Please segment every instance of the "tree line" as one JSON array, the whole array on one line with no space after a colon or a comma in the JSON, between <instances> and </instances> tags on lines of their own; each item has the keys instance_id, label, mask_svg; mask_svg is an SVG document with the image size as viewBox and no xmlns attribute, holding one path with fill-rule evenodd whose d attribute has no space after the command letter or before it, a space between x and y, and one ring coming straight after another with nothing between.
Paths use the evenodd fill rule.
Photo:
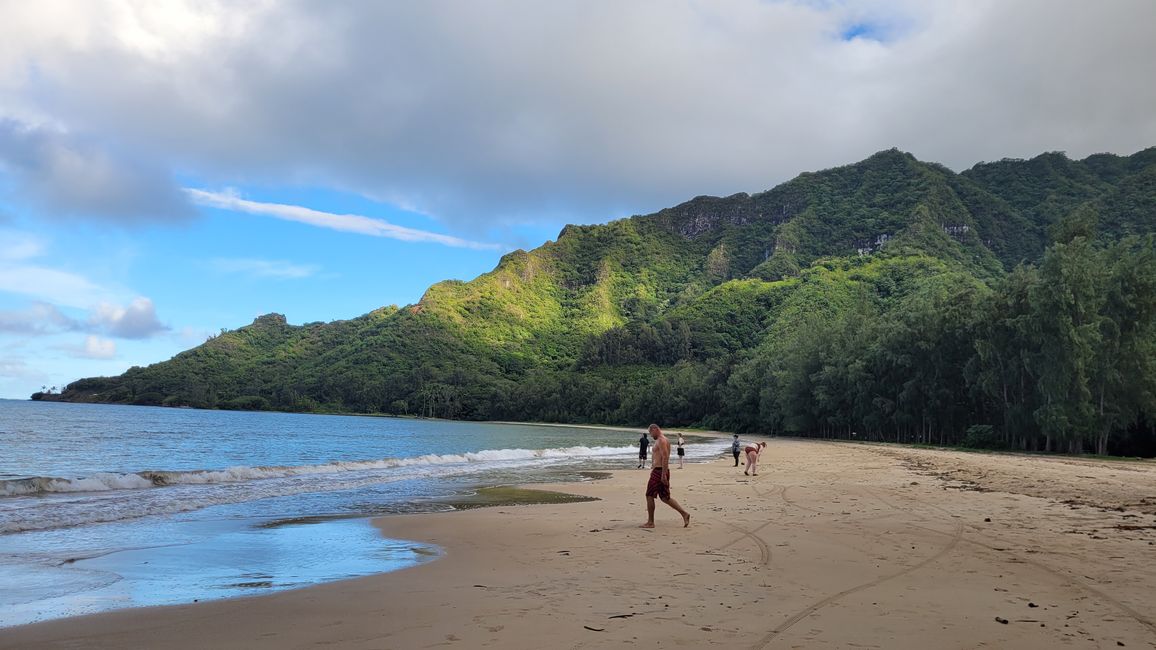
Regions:
<instances>
[{"instance_id":1,"label":"tree line","mask_svg":"<svg viewBox=\"0 0 1156 650\"><path fill-rule=\"evenodd\" d=\"M686 320L620 328L589 344L581 372L542 372L518 384L518 398L504 416L532 419L643 423L653 420L747 432L1008 449L1153 455L1156 451L1156 257L1152 237L1132 237L1107 245L1081 234L1049 248L1038 266L1022 265L991 285L945 267L929 272L935 261L914 259L887 261L806 276L756 347L731 349L687 327ZM709 334L724 340L732 334L724 326Z\"/></svg>"}]
</instances>

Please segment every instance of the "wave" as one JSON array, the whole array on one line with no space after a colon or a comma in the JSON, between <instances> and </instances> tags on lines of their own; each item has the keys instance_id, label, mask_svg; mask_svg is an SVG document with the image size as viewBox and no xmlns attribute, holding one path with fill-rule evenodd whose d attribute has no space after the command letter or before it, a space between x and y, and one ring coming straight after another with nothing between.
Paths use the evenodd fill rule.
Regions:
<instances>
[{"instance_id":1,"label":"wave","mask_svg":"<svg viewBox=\"0 0 1156 650\"><path fill-rule=\"evenodd\" d=\"M610 456L632 453L635 447L596 447L576 446L564 448L544 449L500 449L444 455L432 454L408 458L390 458L374 460L340 461L315 465L291 466L238 466L216 470L161 471L149 470L131 473L102 472L79 478L35 477L0 479L0 497L32 496L54 493L93 492L155 488L173 485L195 485L245 482L266 479L420 466L430 466L511 461L556 460Z\"/></svg>"}]
</instances>

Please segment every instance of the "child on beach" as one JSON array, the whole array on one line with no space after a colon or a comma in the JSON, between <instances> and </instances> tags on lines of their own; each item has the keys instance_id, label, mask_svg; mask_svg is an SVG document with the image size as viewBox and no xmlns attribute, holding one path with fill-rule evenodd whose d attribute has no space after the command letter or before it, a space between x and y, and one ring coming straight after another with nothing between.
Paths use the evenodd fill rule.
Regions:
<instances>
[{"instance_id":1,"label":"child on beach","mask_svg":"<svg viewBox=\"0 0 1156 650\"><path fill-rule=\"evenodd\" d=\"M679 462L679 468L682 469L684 465L684 458L685 454L684 443L684 439L682 434L678 432L676 445L677 447L677 454Z\"/></svg>"}]
</instances>

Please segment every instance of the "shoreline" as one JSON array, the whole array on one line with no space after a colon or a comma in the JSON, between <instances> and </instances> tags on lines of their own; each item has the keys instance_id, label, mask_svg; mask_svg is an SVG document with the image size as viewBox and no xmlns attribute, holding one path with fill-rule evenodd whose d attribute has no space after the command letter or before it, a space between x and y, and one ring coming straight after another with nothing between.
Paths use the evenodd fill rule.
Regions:
<instances>
[{"instance_id":1,"label":"shoreline","mask_svg":"<svg viewBox=\"0 0 1156 650\"><path fill-rule=\"evenodd\" d=\"M549 422L490 420L464 420L383 413L367 413L345 412L218 409L209 409L185 406L179 407L65 400L32 400L28 398L0 398L1 401L27 402L31 401L169 409L189 409L201 411L247 413L271 413L305 415L351 417L384 418L419 421L549 427L631 432L645 431L645 426L593 424L573 424ZM782 435L740 434L741 438L758 438L889 446L914 449L928 449L983 454L1016 455L1031 457L1049 457L1096 460L1156 463L1156 457L1079 454L1071 454L1064 452L1031 451L1008 449L988 449L874 440L860 440ZM663 431L717 438L729 438L734 432L678 427L663 427Z\"/></svg>"},{"instance_id":2,"label":"shoreline","mask_svg":"<svg viewBox=\"0 0 1156 650\"><path fill-rule=\"evenodd\" d=\"M379 517L373 523L387 537L437 545L445 551L438 560L384 574L256 597L119 611L0 630L0 647L308 647L321 643L353 648L407 648L443 644L461 647L541 648L545 642L562 647L609 647L629 643L680 642L699 647L848 647L926 648L938 646L1050 648L1077 641L1097 647L1156 647L1156 571L1148 564L1156 538L1156 467L1056 457L1035 458L857 445L771 437L759 478L745 478L728 457L672 471L674 494L694 517L685 530L674 512L659 503L656 530L636 528L645 517L642 490L647 472L623 468L606 480L533 487L601 499L579 503L505 506L441 513ZM1064 502L1074 492L1088 503Z\"/></svg>"}]
</instances>

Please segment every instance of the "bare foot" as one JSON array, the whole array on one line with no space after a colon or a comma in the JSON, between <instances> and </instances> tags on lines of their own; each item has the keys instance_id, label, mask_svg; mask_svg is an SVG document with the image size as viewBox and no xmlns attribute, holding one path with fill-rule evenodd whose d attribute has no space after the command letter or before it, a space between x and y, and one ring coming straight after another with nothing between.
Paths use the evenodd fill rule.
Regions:
<instances>
[{"instance_id":1,"label":"bare foot","mask_svg":"<svg viewBox=\"0 0 1156 650\"><path fill-rule=\"evenodd\" d=\"M752 475L757 476L758 476L757 472Z\"/></svg>"},{"instance_id":2,"label":"bare foot","mask_svg":"<svg viewBox=\"0 0 1156 650\"><path fill-rule=\"evenodd\" d=\"M744 475L748 475L748 476L750 475L748 471L744 471Z\"/></svg>"},{"instance_id":3,"label":"bare foot","mask_svg":"<svg viewBox=\"0 0 1156 650\"><path fill-rule=\"evenodd\" d=\"M683 515L684 521L684 527L688 527L690 522L691 518L689 514L685 514Z\"/></svg>"},{"instance_id":4,"label":"bare foot","mask_svg":"<svg viewBox=\"0 0 1156 650\"><path fill-rule=\"evenodd\" d=\"M652 529L656 526L652 523L646 523L638 527L646 529Z\"/></svg>"}]
</instances>

